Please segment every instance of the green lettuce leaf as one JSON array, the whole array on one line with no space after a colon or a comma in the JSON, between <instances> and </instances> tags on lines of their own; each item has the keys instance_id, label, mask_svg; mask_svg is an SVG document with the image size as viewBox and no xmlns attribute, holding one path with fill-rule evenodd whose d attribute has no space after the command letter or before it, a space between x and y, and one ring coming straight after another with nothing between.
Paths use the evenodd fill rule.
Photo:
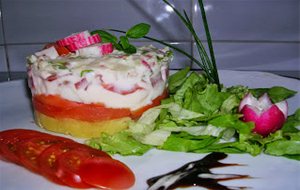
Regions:
<instances>
[{"instance_id":1,"label":"green lettuce leaf","mask_svg":"<svg viewBox=\"0 0 300 190\"><path fill-rule=\"evenodd\" d=\"M174 102L180 105L182 105L184 101L186 91L189 89L194 89L201 90L205 89L207 82L206 78L202 75L200 75L194 72L192 72L184 82L181 86L176 92L173 97L174 98Z\"/></svg>"},{"instance_id":2,"label":"green lettuce leaf","mask_svg":"<svg viewBox=\"0 0 300 190\"><path fill-rule=\"evenodd\" d=\"M300 131L295 127L299 127L300 125L300 108L298 108L294 114L289 116L288 116L287 120L282 128L282 131L287 132L295 132Z\"/></svg>"},{"instance_id":3,"label":"green lettuce leaf","mask_svg":"<svg viewBox=\"0 0 300 190\"><path fill-rule=\"evenodd\" d=\"M194 152L197 150L202 149L214 143L219 140L215 137L211 136L194 136L186 133L182 133L176 134L177 133L173 134L172 134L160 148L166 150L174 151L189 152Z\"/></svg>"},{"instance_id":4,"label":"green lettuce leaf","mask_svg":"<svg viewBox=\"0 0 300 190\"><path fill-rule=\"evenodd\" d=\"M208 146L204 149L201 149L194 152L201 153L217 152L232 153L248 153L254 156L259 155L262 151L262 147L259 145L244 141L245 142L230 142L211 144L213 145Z\"/></svg>"},{"instance_id":5,"label":"green lettuce leaf","mask_svg":"<svg viewBox=\"0 0 300 190\"><path fill-rule=\"evenodd\" d=\"M171 93L175 93L178 89L185 81L190 70L189 66L188 68L187 66L186 68L179 71L175 73L169 77L168 82L169 86L168 86L170 94Z\"/></svg>"},{"instance_id":6,"label":"green lettuce leaf","mask_svg":"<svg viewBox=\"0 0 300 190\"><path fill-rule=\"evenodd\" d=\"M292 158L298 160L300 160L300 140L279 140L277 141L276 141L266 144L265 151L263 151L267 154L278 156L287 156L288 158Z\"/></svg>"},{"instance_id":7,"label":"green lettuce leaf","mask_svg":"<svg viewBox=\"0 0 300 190\"><path fill-rule=\"evenodd\" d=\"M104 133L98 138L92 138L85 143L94 148L99 149L112 154L131 155L142 155L146 152L152 148L152 146L146 145L136 140L126 131L122 131L114 135L111 135Z\"/></svg>"},{"instance_id":8,"label":"green lettuce leaf","mask_svg":"<svg viewBox=\"0 0 300 190\"><path fill-rule=\"evenodd\" d=\"M282 101L295 95L298 92L285 88L286 87L277 86L273 86L275 87L267 88L262 88L250 89L250 91L255 97L259 97L265 93L267 93L268 94L270 98L274 103Z\"/></svg>"}]
</instances>

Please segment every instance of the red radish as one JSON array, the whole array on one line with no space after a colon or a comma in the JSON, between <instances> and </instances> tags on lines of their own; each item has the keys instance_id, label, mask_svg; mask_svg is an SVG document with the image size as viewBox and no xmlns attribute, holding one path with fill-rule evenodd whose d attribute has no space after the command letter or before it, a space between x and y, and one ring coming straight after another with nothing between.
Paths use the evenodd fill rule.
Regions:
<instances>
[{"instance_id":1,"label":"red radish","mask_svg":"<svg viewBox=\"0 0 300 190\"><path fill-rule=\"evenodd\" d=\"M72 43L66 46L70 51L75 51L82 48L98 43L102 42L101 41L101 39L99 35L92 35L94 36L90 36L84 39L79 40Z\"/></svg>"},{"instance_id":2,"label":"red radish","mask_svg":"<svg viewBox=\"0 0 300 190\"><path fill-rule=\"evenodd\" d=\"M58 79L57 74L53 74L49 76L45 79L50 82L51 82L57 79L57 77Z\"/></svg>"},{"instance_id":3,"label":"red radish","mask_svg":"<svg viewBox=\"0 0 300 190\"><path fill-rule=\"evenodd\" d=\"M59 40L56 42L59 46L66 47L71 51L75 51L79 49L96 43L100 43L101 41L101 39L99 35L97 34L95 34L91 36L89 32L88 31L84 31L82 32L76 33L66 37L66 38Z\"/></svg>"},{"instance_id":4,"label":"red radish","mask_svg":"<svg viewBox=\"0 0 300 190\"><path fill-rule=\"evenodd\" d=\"M74 84L74 85L77 90L82 89L86 90L89 84L88 83L87 79L86 78L82 78L82 79Z\"/></svg>"},{"instance_id":5,"label":"red radish","mask_svg":"<svg viewBox=\"0 0 300 190\"><path fill-rule=\"evenodd\" d=\"M89 45L89 42L85 39L83 39L83 40L75 42L67 46L66 46L69 50L74 52L75 51L81 48L83 48Z\"/></svg>"},{"instance_id":6,"label":"red radish","mask_svg":"<svg viewBox=\"0 0 300 190\"><path fill-rule=\"evenodd\" d=\"M288 106L287 101L283 101L275 104L272 104L271 100L267 94L265 94L258 99L257 99L249 92L243 99L240 103L239 108L239 112L243 114L243 121L248 122L255 122L255 127L253 130L253 132L260 134L264 137L280 129L283 125L287 117L288 113Z\"/></svg>"},{"instance_id":7,"label":"red radish","mask_svg":"<svg viewBox=\"0 0 300 190\"><path fill-rule=\"evenodd\" d=\"M67 46L75 42L81 41L87 39L90 35L91 34L87 31L82 31L84 32L75 33L62 39L57 41L57 44L61 46Z\"/></svg>"},{"instance_id":8,"label":"red radish","mask_svg":"<svg viewBox=\"0 0 300 190\"><path fill-rule=\"evenodd\" d=\"M150 70L151 70L151 68L150 64L146 61L142 59L141 62L142 64Z\"/></svg>"},{"instance_id":9,"label":"red radish","mask_svg":"<svg viewBox=\"0 0 300 190\"><path fill-rule=\"evenodd\" d=\"M103 40L101 38L98 34L94 34L94 35L88 37L88 40L90 44L94 44L99 43Z\"/></svg>"},{"instance_id":10,"label":"red radish","mask_svg":"<svg viewBox=\"0 0 300 190\"><path fill-rule=\"evenodd\" d=\"M101 49L102 55L105 55L113 52L113 47L112 43L104 43L103 45L102 43Z\"/></svg>"}]
</instances>

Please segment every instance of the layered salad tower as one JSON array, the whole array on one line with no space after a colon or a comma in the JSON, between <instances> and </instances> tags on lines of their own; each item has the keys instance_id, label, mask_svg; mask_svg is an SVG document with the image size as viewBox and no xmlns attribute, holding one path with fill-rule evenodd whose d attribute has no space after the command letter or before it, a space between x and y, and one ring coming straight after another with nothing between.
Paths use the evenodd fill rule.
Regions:
<instances>
[{"instance_id":1,"label":"layered salad tower","mask_svg":"<svg viewBox=\"0 0 300 190\"><path fill-rule=\"evenodd\" d=\"M129 122L139 117L145 111L151 107L160 104L160 100L167 96L167 89L168 65L172 59L172 55L168 48L160 49L150 46L138 47L136 53L132 54L127 54L122 51L116 50L111 43L101 43L101 38L98 34L92 35L87 31L73 34L52 44L47 44L44 49L29 56L27 65L28 71L28 81L32 94L32 99L36 122L41 127L51 131L67 134L77 137L91 137L98 136L102 132L113 134L128 127Z\"/></svg>"}]
</instances>

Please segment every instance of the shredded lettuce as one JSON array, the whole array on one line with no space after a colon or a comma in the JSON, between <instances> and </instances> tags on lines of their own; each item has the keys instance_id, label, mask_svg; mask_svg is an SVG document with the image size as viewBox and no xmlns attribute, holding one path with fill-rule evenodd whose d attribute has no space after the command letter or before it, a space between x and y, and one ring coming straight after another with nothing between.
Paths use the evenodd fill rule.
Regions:
<instances>
[{"instance_id":1,"label":"shredded lettuce","mask_svg":"<svg viewBox=\"0 0 300 190\"><path fill-rule=\"evenodd\" d=\"M132 123L128 129L113 135L103 134L98 138L94 138L87 141L90 146L115 154L128 155L141 155L152 148L156 148L164 150L201 153L215 152L234 153L246 153L256 156L263 152L275 156L283 156L291 159L300 160L300 133L298 128L300 125L300 108L288 118L282 129L266 137L252 133L255 124L250 122L246 123L240 120L241 116L237 111L240 101L248 92L252 92L256 97L268 92L273 102L277 102L292 96L297 92L285 88L276 86L271 88L250 89L244 86L234 86L227 88L223 87L220 91L217 85L209 83L205 75L192 72L187 68L176 73L169 78L169 87L170 97L162 102L162 104L146 111L137 121Z\"/></svg>"},{"instance_id":2,"label":"shredded lettuce","mask_svg":"<svg viewBox=\"0 0 300 190\"><path fill-rule=\"evenodd\" d=\"M97 138L93 138L87 141L86 143L92 147L98 149L108 152L112 154L131 155L142 155L146 152L152 148L152 146L143 144L131 137L131 136L128 132L124 131L118 133L114 135L110 135L105 133L101 134L101 137Z\"/></svg>"}]
</instances>

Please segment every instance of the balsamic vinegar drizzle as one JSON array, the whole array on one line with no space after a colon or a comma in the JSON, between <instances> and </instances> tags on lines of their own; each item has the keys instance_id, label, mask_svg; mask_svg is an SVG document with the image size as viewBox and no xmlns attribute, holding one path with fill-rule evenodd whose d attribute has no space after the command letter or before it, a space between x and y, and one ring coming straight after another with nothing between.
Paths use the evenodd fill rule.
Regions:
<instances>
[{"instance_id":1,"label":"balsamic vinegar drizzle","mask_svg":"<svg viewBox=\"0 0 300 190\"><path fill-rule=\"evenodd\" d=\"M149 185L148 190L167 190L174 189L180 187L200 186L208 189L215 190L236 190L247 189L247 187L229 187L222 185L218 183L220 181L237 179L250 178L248 175L224 174L215 174L210 171L210 169L220 167L235 166L239 166L239 164L231 164L221 163L218 161L227 157L227 154L223 153L212 153L199 160L188 163L177 169L168 173L148 179L147 184Z\"/></svg>"}]
</instances>

